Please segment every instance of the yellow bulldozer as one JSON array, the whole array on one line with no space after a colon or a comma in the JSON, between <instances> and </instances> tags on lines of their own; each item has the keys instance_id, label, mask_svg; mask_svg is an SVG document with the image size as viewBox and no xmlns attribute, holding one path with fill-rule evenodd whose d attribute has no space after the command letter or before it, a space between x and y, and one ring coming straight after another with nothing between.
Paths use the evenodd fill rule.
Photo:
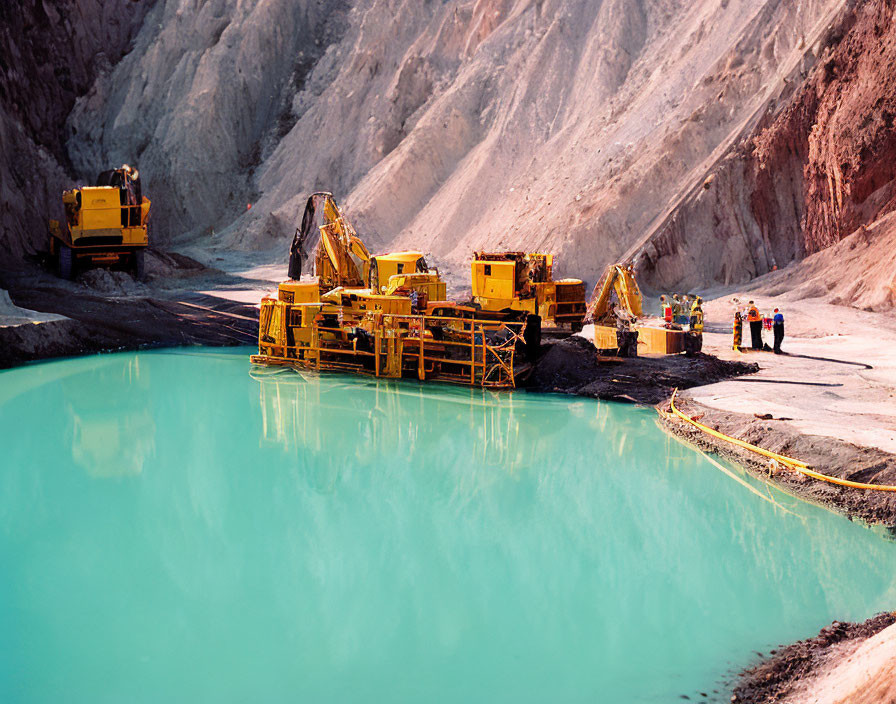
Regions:
<instances>
[{"instance_id":1,"label":"yellow bulldozer","mask_svg":"<svg viewBox=\"0 0 896 704\"><path fill-rule=\"evenodd\" d=\"M99 175L96 186L84 186L65 191L62 197L65 213L65 221L49 220L49 249L59 278L71 279L80 267L119 265L131 269L137 279L143 279L145 272L144 253L148 243L147 222L151 201L143 196L138 171L124 164L121 168L104 172Z\"/></svg>"},{"instance_id":2,"label":"yellow bulldozer","mask_svg":"<svg viewBox=\"0 0 896 704\"><path fill-rule=\"evenodd\" d=\"M658 321L644 320L642 295L631 266L623 263L610 264L593 292L586 318L594 323L594 346L603 353L624 356L634 356L638 354L673 354L699 351L702 347L702 334L697 331L684 331L666 326Z\"/></svg>"},{"instance_id":3,"label":"yellow bulldozer","mask_svg":"<svg viewBox=\"0 0 896 704\"><path fill-rule=\"evenodd\" d=\"M566 328L572 332L580 331L586 311L584 283L578 279L563 279L555 281L552 275L554 257L550 254L518 252L475 252L471 266L473 303L485 311L519 311L527 314L541 316L544 328Z\"/></svg>"}]
</instances>

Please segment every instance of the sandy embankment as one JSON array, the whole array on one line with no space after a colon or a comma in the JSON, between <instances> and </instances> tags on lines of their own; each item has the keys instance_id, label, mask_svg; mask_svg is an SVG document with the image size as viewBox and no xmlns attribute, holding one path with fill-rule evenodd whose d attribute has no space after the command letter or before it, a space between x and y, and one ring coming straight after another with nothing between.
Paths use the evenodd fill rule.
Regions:
<instances>
[{"instance_id":1,"label":"sandy embankment","mask_svg":"<svg viewBox=\"0 0 896 704\"><path fill-rule=\"evenodd\" d=\"M768 352L739 353L732 350L729 333L707 333L704 348L721 358L756 361L761 366L758 374L691 389L680 394L679 408L691 416L702 416L701 422L734 437L809 463L818 471L862 483L896 484L896 353L896 325L890 316L860 312L820 303L785 304L756 295L756 303L764 309L785 305L789 334L783 347L789 354L778 356ZM769 478L790 492L875 524L896 526L896 493L837 487L781 468ZM668 426L691 440L732 456L759 474L769 477L769 462L674 421ZM708 304L710 319L717 319L714 312L731 306L728 298ZM824 328L833 334L814 337Z\"/></svg>"},{"instance_id":2,"label":"sandy embankment","mask_svg":"<svg viewBox=\"0 0 896 704\"><path fill-rule=\"evenodd\" d=\"M833 649L825 664L815 676L807 679L797 687L785 701L791 704L876 704L896 701L896 625L891 625L864 640L858 639Z\"/></svg>"},{"instance_id":3,"label":"sandy embankment","mask_svg":"<svg viewBox=\"0 0 896 704\"><path fill-rule=\"evenodd\" d=\"M896 615L884 612L861 623L835 622L824 628L814 637L773 650L770 658L742 673L730 700L736 704L831 704L891 704L896 698Z\"/></svg>"},{"instance_id":4,"label":"sandy embankment","mask_svg":"<svg viewBox=\"0 0 896 704\"><path fill-rule=\"evenodd\" d=\"M755 280L745 291L716 294L706 305L707 330L703 349L724 359L759 362L760 370L756 375L696 388L680 394L680 409L722 432L809 463L819 471L863 483L896 484L896 314L896 270L892 265L892 252L896 242L896 215L892 214L799 263ZM837 487L783 469L770 478L790 492L875 524L896 527L896 494ZM768 352L737 352L732 349L731 329L734 309L753 299L764 313L780 307L785 316L785 355L777 356ZM768 476L769 464L679 423L670 423L668 427L693 441L732 456L756 472ZM771 333L765 332L765 340L771 344ZM742 342L749 344L748 329Z\"/></svg>"}]
</instances>

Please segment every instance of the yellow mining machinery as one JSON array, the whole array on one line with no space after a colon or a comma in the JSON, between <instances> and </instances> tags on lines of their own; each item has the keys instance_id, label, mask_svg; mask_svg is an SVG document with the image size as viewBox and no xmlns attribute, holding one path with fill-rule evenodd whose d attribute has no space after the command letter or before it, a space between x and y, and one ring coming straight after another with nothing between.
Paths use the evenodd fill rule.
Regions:
<instances>
[{"instance_id":1,"label":"yellow mining machinery","mask_svg":"<svg viewBox=\"0 0 896 704\"><path fill-rule=\"evenodd\" d=\"M581 330L586 310L584 283L578 279L565 279L554 281L552 275L553 255L549 254L517 252L475 252L471 265L473 302L484 311L520 311L530 315L540 316L545 327L567 327L572 333Z\"/></svg>"},{"instance_id":2,"label":"yellow mining machinery","mask_svg":"<svg viewBox=\"0 0 896 704\"><path fill-rule=\"evenodd\" d=\"M371 294L405 294L424 298L418 303L424 306L426 301L445 300L447 287L440 279L437 270L430 270L421 251L408 251L371 256L366 246L345 217L330 193L319 192L312 195L307 202L302 226L298 231L291 251L301 253L302 247L314 228L319 231L319 239L314 258L314 269L321 295L339 287L362 290L367 285ZM290 273L292 279L301 279L301 272L293 262Z\"/></svg>"},{"instance_id":3,"label":"yellow mining machinery","mask_svg":"<svg viewBox=\"0 0 896 704\"><path fill-rule=\"evenodd\" d=\"M368 276L370 255L366 247L342 213L331 194L327 193L316 193L311 196L306 207L301 236L307 237L309 228L317 223L319 212L323 217L323 222L317 225L320 234L320 238L315 255L314 265L320 289L323 293L339 286L357 288L365 286Z\"/></svg>"},{"instance_id":4,"label":"yellow mining machinery","mask_svg":"<svg viewBox=\"0 0 896 704\"><path fill-rule=\"evenodd\" d=\"M687 332L666 327L660 323L642 322L643 312L642 296L631 266L618 263L610 265L594 290L588 309L588 318L594 322L594 344L601 352L623 356L634 356L640 353L655 354L673 354L698 351L702 346L702 334L695 331Z\"/></svg>"},{"instance_id":5,"label":"yellow mining machinery","mask_svg":"<svg viewBox=\"0 0 896 704\"><path fill-rule=\"evenodd\" d=\"M301 267L292 258L289 270L294 279L280 284L277 298L265 297L261 303L259 326L259 354L252 357L253 364L320 370L345 371L387 378L412 377L493 388L512 388L522 367L517 352L525 346L524 323L476 319L476 311L445 300L445 285L417 251L371 257L329 193L309 197L302 226L297 232L291 252L300 257L303 244L315 226L321 235L314 258L316 279L294 280Z\"/></svg>"},{"instance_id":6,"label":"yellow mining machinery","mask_svg":"<svg viewBox=\"0 0 896 704\"><path fill-rule=\"evenodd\" d=\"M96 186L82 187L65 191L62 198L65 211L65 223L50 219L49 228L50 255L56 262L57 275L65 279L72 278L77 269L89 266L116 265L129 266L139 280L144 277L144 253L148 243L147 224L150 202L142 193L138 171L124 164L121 168L100 174Z\"/></svg>"}]
</instances>

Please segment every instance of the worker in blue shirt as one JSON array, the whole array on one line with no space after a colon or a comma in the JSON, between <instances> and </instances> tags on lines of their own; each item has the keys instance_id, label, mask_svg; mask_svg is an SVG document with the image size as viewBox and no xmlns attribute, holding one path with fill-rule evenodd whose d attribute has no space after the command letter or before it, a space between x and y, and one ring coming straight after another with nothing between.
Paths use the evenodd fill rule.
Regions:
<instances>
[{"instance_id":1,"label":"worker in blue shirt","mask_svg":"<svg viewBox=\"0 0 896 704\"><path fill-rule=\"evenodd\" d=\"M781 346L784 336L784 317L777 307L774 309L773 324L774 346L773 350L775 354L782 354Z\"/></svg>"}]
</instances>

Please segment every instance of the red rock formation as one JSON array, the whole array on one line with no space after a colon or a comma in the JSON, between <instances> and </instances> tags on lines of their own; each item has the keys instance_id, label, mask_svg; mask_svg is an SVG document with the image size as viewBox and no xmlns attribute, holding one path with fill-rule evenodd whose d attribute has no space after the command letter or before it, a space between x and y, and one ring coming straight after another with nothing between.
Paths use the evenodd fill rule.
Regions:
<instances>
[{"instance_id":1,"label":"red rock formation","mask_svg":"<svg viewBox=\"0 0 896 704\"><path fill-rule=\"evenodd\" d=\"M786 111L753 139L752 165L756 182L751 202L757 222L771 234L788 225L779 221L794 214L775 207L774 193L784 181L801 187L800 207L794 209L802 216L800 250L804 255L824 249L896 207L896 131L893 124L896 113L896 14L896 1L874 0L857 4L846 13L811 74ZM801 164L801 178L793 169Z\"/></svg>"},{"instance_id":2,"label":"red rock formation","mask_svg":"<svg viewBox=\"0 0 896 704\"><path fill-rule=\"evenodd\" d=\"M766 114L748 134L714 165L705 181L694 185L637 255L637 263L647 287L694 287L713 283L738 284L827 248L896 209L896 76L896 0L870 0L848 3L817 45L806 49L817 57L809 71L784 78L783 101L770 102Z\"/></svg>"}]
</instances>

